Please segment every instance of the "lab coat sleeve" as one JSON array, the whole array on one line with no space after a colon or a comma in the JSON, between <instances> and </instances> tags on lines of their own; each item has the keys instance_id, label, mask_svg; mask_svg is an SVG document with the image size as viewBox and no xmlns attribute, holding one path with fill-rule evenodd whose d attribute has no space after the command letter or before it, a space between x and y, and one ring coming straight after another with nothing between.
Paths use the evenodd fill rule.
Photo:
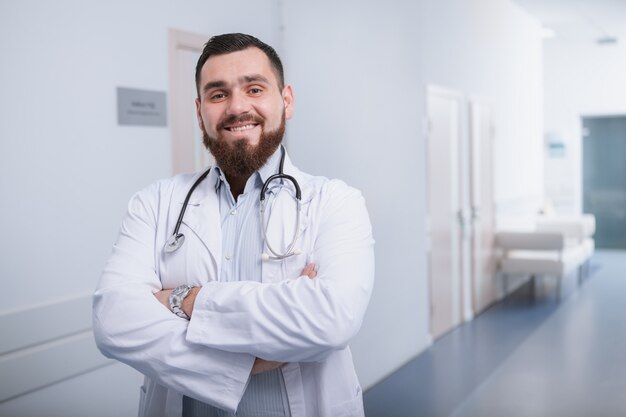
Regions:
<instances>
[{"instance_id":1,"label":"lab coat sleeve","mask_svg":"<svg viewBox=\"0 0 626 417\"><path fill-rule=\"evenodd\" d=\"M321 361L337 350L344 348L359 329L372 291L374 276L374 260L372 231L364 200L360 193L339 181L331 181L322 190L317 233L313 250L318 271L316 279L302 277L271 283L248 282L209 282L199 292L187 334L187 340L204 346L253 355L268 360L284 362Z\"/></svg>"},{"instance_id":2,"label":"lab coat sleeve","mask_svg":"<svg viewBox=\"0 0 626 417\"><path fill-rule=\"evenodd\" d=\"M107 263L93 298L93 328L97 346L104 355L127 364L166 387L229 411L235 411L245 389L254 360L254 356L244 353L228 352L186 341L187 321L176 316L161 304L153 294L161 289L161 283L155 269L155 245L159 192L160 185L156 184L132 197L111 256Z\"/></svg>"}]
</instances>

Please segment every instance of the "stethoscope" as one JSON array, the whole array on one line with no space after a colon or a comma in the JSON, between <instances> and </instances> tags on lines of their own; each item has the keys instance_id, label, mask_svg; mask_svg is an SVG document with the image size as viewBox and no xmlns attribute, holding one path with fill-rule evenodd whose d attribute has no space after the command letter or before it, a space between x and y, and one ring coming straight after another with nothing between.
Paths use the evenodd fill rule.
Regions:
<instances>
[{"instance_id":1,"label":"stethoscope","mask_svg":"<svg viewBox=\"0 0 626 417\"><path fill-rule=\"evenodd\" d=\"M284 173L285 148L281 145L281 156L278 173L271 176L264 182L260 195L260 208L259 212L261 229L264 243L272 254L264 253L261 256L262 260L281 260L301 253L301 251L295 248L298 234L298 227L300 219L301 203L301 191L298 182L294 177ZM291 181L296 191L295 195L296 207L296 220L293 237L285 252L281 253L272 247L267 237L267 231L269 224L269 217L265 221L266 199L266 194L269 187L272 182L279 179ZM212 168L209 168L196 180L188 192L184 201L180 212L172 235L166 242L163 249L165 253L171 253L177 251L183 244L185 240L185 235L179 231L191 196L196 188L207 176L210 172Z\"/></svg>"}]
</instances>

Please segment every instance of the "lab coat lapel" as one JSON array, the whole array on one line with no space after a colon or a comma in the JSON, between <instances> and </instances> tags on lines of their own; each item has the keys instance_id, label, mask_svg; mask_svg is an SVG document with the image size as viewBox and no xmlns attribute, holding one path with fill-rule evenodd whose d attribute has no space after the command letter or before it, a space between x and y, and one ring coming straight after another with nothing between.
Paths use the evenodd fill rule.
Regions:
<instances>
[{"instance_id":1,"label":"lab coat lapel","mask_svg":"<svg viewBox=\"0 0 626 417\"><path fill-rule=\"evenodd\" d=\"M220 263L222 242L221 225L219 211L219 201L215 186L217 179L217 170L212 169L208 176L194 191L190 199L183 221L186 226L194 232L196 236L200 239L209 252L218 267L218 272Z\"/></svg>"}]
</instances>

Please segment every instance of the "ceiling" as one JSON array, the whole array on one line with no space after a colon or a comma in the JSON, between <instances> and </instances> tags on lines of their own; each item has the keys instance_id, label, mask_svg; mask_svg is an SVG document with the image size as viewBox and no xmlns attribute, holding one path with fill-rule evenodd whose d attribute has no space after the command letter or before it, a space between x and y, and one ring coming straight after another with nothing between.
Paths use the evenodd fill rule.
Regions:
<instances>
[{"instance_id":1,"label":"ceiling","mask_svg":"<svg viewBox=\"0 0 626 417\"><path fill-rule=\"evenodd\" d=\"M597 43L609 45L619 42L626 43L626 0L514 0L517 4L540 21L544 27L554 31L554 40L572 43ZM610 41L615 38L615 42Z\"/></svg>"}]
</instances>

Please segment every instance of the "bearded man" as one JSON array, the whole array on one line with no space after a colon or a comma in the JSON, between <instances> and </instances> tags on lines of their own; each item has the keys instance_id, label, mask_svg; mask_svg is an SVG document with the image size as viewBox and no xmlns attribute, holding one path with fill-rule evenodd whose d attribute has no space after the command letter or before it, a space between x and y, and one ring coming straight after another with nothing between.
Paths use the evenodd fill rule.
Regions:
<instances>
[{"instance_id":1,"label":"bearded man","mask_svg":"<svg viewBox=\"0 0 626 417\"><path fill-rule=\"evenodd\" d=\"M94 295L93 323L96 343L103 354L132 366L145 375L139 406L139 416L203 417L208 416L363 416L362 395L348 345L360 327L370 297L374 278L373 236L364 200L359 192L340 181L308 175L295 168L281 144L287 120L293 116L294 100L291 86L285 85L282 62L273 48L254 37L239 33L214 36L207 42L196 67L197 115L205 144L215 158L217 165L202 173L176 176L153 184L132 197L118 237Z\"/></svg>"}]
</instances>

